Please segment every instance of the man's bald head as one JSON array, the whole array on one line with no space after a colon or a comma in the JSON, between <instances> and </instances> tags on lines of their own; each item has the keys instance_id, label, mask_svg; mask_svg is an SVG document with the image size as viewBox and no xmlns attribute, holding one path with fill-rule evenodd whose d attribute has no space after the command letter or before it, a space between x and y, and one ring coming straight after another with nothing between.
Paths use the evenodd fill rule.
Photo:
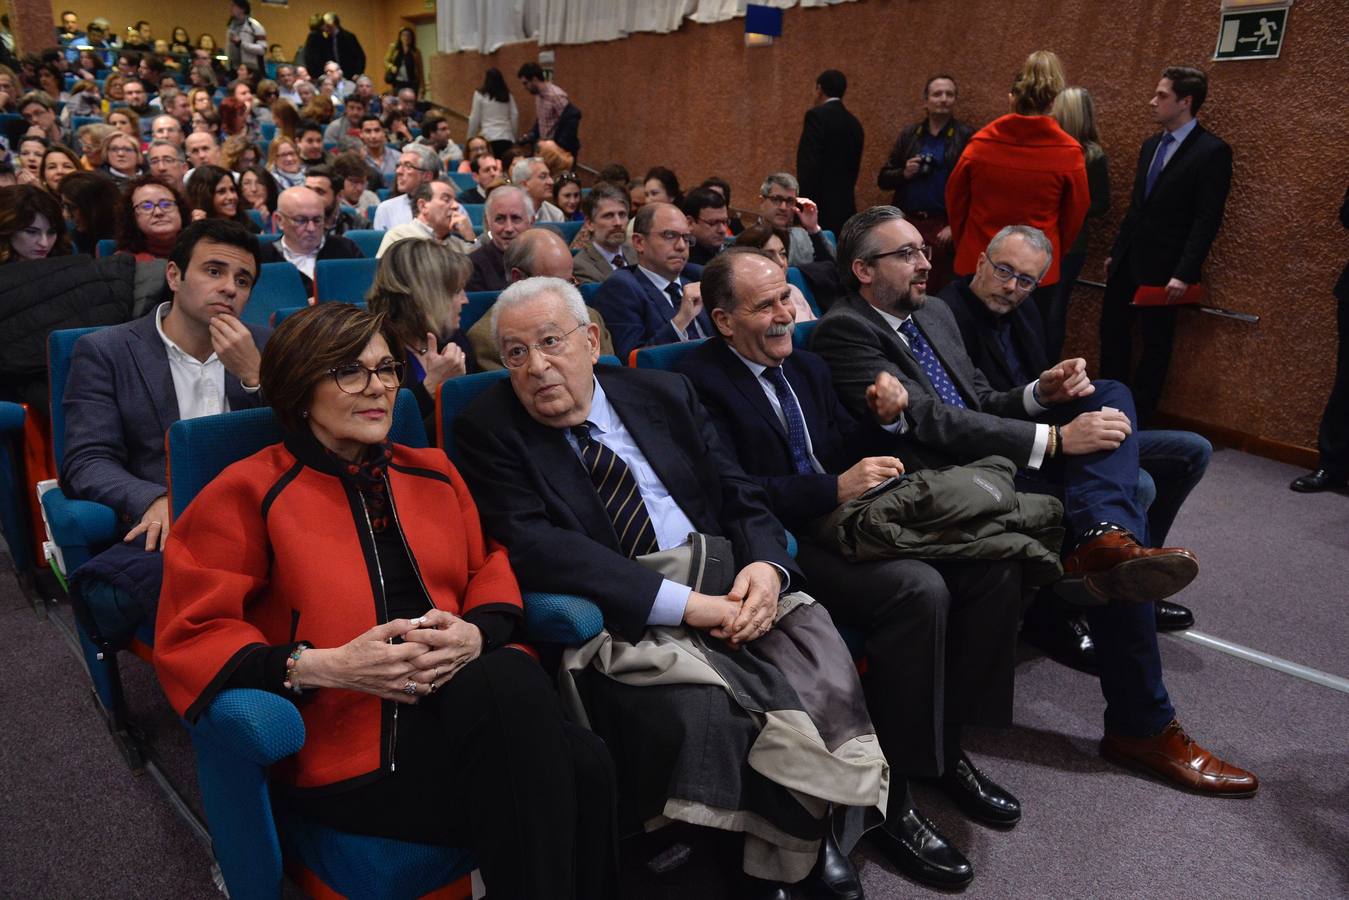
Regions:
<instances>
[{"instance_id":1,"label":"man's bald head","mask_svg":"<svg viewBox=\"0 0 1349 900\"><path fill-rule=\"evenodd\" d=\"M504 266L511 283L531 277L551 277L571 282L573 277L573 257L566 243L557 232L549 228L538 227L528 229L515 238L504 255Z\"/></svg>"},{"instance_id":2,"label":"man's bald head","mask_svg":"<svg viewBox=\"0 0 1349 900\"><path fill-rule=\"evenodd\" d=\"M293 253L308 254L316 252L321 244L324 235L325 205L322 197L309 187L297 186L285 190L279 195L277 217L286 245Z\"/></svg>"}]
</instances>

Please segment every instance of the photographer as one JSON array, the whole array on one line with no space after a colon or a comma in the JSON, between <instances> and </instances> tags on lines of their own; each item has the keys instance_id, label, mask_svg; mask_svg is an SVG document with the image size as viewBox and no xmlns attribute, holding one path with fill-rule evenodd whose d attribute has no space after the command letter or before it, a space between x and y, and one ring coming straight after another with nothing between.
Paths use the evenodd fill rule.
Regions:
<instances>
[{"instance_id":1,"label":"photographer","mask_svg":"<svg viewBox=\"0 0 1349 900\"><path fill-rule=\"evenodd\" d=\"M877 180L879 188L894 191L893 204L903 210L934 251L927 293L934 294L951 278L954 254L945 204L945 186L950 173L973 133L972 127L954 117L957 88L954 79L947 75L937 75L928 79L924 88L925 119L903 128Z\"/></svg>"}]
</instances>

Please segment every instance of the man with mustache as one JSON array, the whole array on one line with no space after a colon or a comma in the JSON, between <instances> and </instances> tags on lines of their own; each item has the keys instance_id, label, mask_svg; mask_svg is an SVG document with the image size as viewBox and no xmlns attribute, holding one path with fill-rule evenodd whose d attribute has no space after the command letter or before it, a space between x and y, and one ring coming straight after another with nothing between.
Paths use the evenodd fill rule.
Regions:
<instances>
[{"instance_id":1,"label":"man with mustache","mask_svg":"<svg viewBox=\"0 0 1349 900\"><path fill-rule=\"evenodd\" d=\"M575 258L575 282L579 284L603 282L616 271L637 262L637 256L631 245L627 243L627 225L630 214L630 201L626 190L610 182L601 181L581 200L581 209L593 240L582 248Z\"/></svg>"}]
</instances>

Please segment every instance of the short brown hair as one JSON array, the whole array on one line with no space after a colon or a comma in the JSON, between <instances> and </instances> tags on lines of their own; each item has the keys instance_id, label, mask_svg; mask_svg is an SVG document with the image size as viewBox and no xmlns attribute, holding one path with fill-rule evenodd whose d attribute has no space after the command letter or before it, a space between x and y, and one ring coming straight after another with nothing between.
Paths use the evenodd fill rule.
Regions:
<instances>
[{"instance_id":1,"label":"short brown hair","mask_svg":"<svg viewBox=\"0 0 1349 900\"><path fill-rule=\"evenodd\" d=\"M401 362L403 358L403 344L387 325L385 317L346 303L328 302L305 308L285 319L266 342L261 358L260 379L263 392L283 429L290 432L302 432L305 426L305 417L314 389L332 368L356 361L375 335L382 335L388 344L393 358Z\"/></svg>"}]
</instances>

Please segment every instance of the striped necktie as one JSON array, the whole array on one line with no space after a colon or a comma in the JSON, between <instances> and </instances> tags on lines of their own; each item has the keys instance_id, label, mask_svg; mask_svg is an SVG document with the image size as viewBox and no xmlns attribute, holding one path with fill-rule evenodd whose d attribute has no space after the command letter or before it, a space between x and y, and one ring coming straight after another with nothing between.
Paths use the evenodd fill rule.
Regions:
<instances>
[{"instance_id":1,"label":"striped necktie","mask_svg":"<svg viewBox=\"0 0 1349 900\"><path fill-rule=\"evenodd\" d=\"M615 530L621 551L630 558L654 552L659 548L649 514L630 469L611 449L591 436L592 423L588 421L570 429L580 448L583 463Z\"/></svg>"}]
</instances>

